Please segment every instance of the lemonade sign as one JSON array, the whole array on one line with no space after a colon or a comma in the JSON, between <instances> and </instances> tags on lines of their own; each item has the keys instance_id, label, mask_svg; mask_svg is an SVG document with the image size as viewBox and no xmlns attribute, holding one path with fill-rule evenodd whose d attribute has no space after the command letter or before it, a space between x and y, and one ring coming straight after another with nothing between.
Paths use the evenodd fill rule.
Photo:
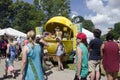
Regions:
<instances>
[{"instance_id":1,"label":"lemonade sign","mask_svg":"<svg viewBox=\"0 0 120 80\"><path fill-rule=\"evenodd\" d=\"M77 30L77 34L79 32L82 32L82 23L80 23L76 24L77 29L76 27Z\"/></svg>"},{"instance_id":2,"label":"lemonade sign","mask_svg":"<svg viewBox=\"0 0 120 80\"><path fill-rule=\"evenodd\" d=\"M36 27L35 31L36 29L36 35L40 34L41 36L43 33L43 27Z\"/></svg>"},{"instance_id":3,"label":"lemonade sign","mask_svg":"<svg viewBox=\"0 0 120 80\"><path fill-rule=\"evenodd\" d=\"M73 31L74 29L74 33L73 46L73 50L76 50L76 37L78 32L82 32L82 23L77 23L76 25L75 23L73 29L74 27Z\"/></svg>"}]
</instances>

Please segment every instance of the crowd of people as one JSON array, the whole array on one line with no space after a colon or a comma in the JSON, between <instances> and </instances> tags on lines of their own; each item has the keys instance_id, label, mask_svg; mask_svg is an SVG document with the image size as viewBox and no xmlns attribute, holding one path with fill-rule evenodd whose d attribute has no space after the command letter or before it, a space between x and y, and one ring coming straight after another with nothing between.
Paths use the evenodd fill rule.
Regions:
<instances>
[{"instance_id":1,"label":"crowd of people","mask_svg":"<svg viewBox=\"0 0 120 80\"><path fill-rule=\"evenodd\" d=\"M0 37L0 60L5 58L5 72L4 77L7 77L9 71L11 73L13 78L15 78L14 71L14 61L16 60L17 61L18 60L18 56L20 55L22 50L22 46L24 46L23 41L25 39L20 38L22 37L17 37L9 36L5 34L5 35Z\"/></svg>"},{"instance_id":2,"label":"crowd of people","mask_svg":"<svg viewBox=\"0 0 120 80\"><path fill-rule=\"evenodd\" d=\"M93 32L94 36L94 40L93 38L88 44L87 41L87 37L85 33L81 32L78 33L76 37L77 46L76 51L75 57L76 63L76 67L74 80L87 80L88 74L91 76L89 76L90 80L100 80L101 72L100 66L101 64L101 59L102 61L103 67L105 71L107 76L107 80L116 80L119 70L119 56L120 44L116 42L114 42L114 36L110 33L109 32L106 36L106 41L103 41L100 39L101 35L101 30L97 29L96 28ZM43 57L46 55L43 53L47 53L47 51L45 48L45 46L49 46L46 41L45 42L44 36L36 36L35 32L32 30L27 33L27 38L25 39L20 38L22 37L14 38L12 37L8 38L7 36L7 38L3 36L0 40L0 59L3 58L5 58L5 72L4 76L5 78L8 74L8 72L11 72L12 77L15 78L14 69L14 62L15 58L17 61L17 59L20 54L22 58L21 65L21 69L20 76L21 80L46 80L47 78L47 76L43 67L43 63L45 63L46 64ZM63 44L61 40L62 32L58 29L60 28L56 28L55 37L56 35L56 45L57 45L55 50L56 56L58 63L58 71L64 70L64 67L62 61L62 57L65 52L66 54L66 51L64 43ZM54 67L52 66L54 65L50 64L50 68Z\"/></svg>"},{"instance_id":3,"label":"crowd of people","mask_svg":"<svg viewBox=\"0 0 120 80\"><path fill-rule=\"evenodd\" d=\"M90 75L90 77L89 75L90 80L100 80L101 72L100 63L102 60L102 64L105 71L106 72L107 80L118 80L117 77L118 77L119 67L120 67L119 64L120 57L119 56L120 44L114 41L114 37L112 33L110 33L106 34L106 41L103 42L100 38L101 34L101 30L97 29L96 28L93 32L95 38L92 40L87 44L86 41L87 38L85 34L83 33L78 33L77 36L77 44L76 61L76 72L74 80L87 80L88 73ZM89 57L88 55L89 52Z\"/></svg>"}]
</instances>

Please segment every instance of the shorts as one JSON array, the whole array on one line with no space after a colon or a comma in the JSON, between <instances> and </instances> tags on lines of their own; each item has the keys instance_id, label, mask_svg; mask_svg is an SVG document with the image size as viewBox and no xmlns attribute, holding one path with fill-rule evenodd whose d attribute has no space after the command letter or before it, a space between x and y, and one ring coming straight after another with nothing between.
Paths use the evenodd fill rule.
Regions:
<instances>
[{"instance_id":1,"label":"shorts","mask_svg":"<svg viewBox=\"0 0 120 80\"><path fill-rule=\"evenodd\" d=\"M91 60L88 62L89 68L90 73L92 71L100 71L100 60Z\"/></svg>"},{"instance_id":2,"label":"shorts","mask_svg":"<svg viewBox=\"0 0 120 80\"><path fill-rule=\"evenodd\" d=\"M10 72L14 70L13 66L9 66L8 68L8 72Z\"/></svg>"},{"instance_id":3,"label":"shorts","mask_svg":"<svg viewBox=\"0 0 120 80\"><path fill-rule=\"evenodd\" d=\"M63 51L58 50L56 53L57 56L62 56L63 52Z\"/></svg>"}]
</instances>

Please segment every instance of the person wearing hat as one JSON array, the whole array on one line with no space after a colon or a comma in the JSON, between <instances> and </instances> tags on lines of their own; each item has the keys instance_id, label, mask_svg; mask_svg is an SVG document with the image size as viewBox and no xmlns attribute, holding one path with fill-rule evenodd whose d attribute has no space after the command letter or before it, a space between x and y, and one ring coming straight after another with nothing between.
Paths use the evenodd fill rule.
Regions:
<instances>
[{"instance_id":1,"label":"person wearing hat","mask_svg":"<svg viewBox=\"0 0 120 80\"><path fill-rule=\"evenodd\" d=\"M61 32L59 27L56 27L55 30L55 35L57 39L58 37L61 41L62 37L62 30Z\"/></svg>"},{"instance_id":2,"label":"person wearing hat","mask_svg":"<svg viewBox=\"0 0 120 80\"><path fill-rule=\"evenodd\" d=\"M86 40L87 38L85 34L81 32L80 31L77 35L77 43L76 56L76 72L74 80L87 80L88 68L88 54L87 41Z\"/></svg>"}]
</instances>

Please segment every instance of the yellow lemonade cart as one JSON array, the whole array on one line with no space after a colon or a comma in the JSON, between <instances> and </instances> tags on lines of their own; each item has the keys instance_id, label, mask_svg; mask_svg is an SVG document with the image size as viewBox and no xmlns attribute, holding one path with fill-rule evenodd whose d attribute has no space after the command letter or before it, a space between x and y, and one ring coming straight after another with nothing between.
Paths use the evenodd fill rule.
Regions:
<instances>
[{"instance_id":1,"label":"yellow lemonade cart","mask_svg":"<svg viewBox=\"0 0 120 80\"><path fill-rule=\"evenodd\" d=\"M60 28L60 31L62 31L62 42L64 43L66 51L66 55L63 57L63 61L67 61L69 54L73 49L73 36L74 38L73 34L74 36L73 29L74 31L73 26L73 25L71 21L68 19L64 17L60 16L55 16L57 17L54 17L49 20L48 21L45 25L44 28L45 32L48 32L54 34L55 32L55 28L58 27ZM56 48L56 40L57 39L53 38L47 37L49 38L45 38L45 39L47 42L49 46L47 47L48 53L48 54L51 60L52 59L54 61L56 61L56 56L55 52Z\"/></svg>"}]
</instances>

